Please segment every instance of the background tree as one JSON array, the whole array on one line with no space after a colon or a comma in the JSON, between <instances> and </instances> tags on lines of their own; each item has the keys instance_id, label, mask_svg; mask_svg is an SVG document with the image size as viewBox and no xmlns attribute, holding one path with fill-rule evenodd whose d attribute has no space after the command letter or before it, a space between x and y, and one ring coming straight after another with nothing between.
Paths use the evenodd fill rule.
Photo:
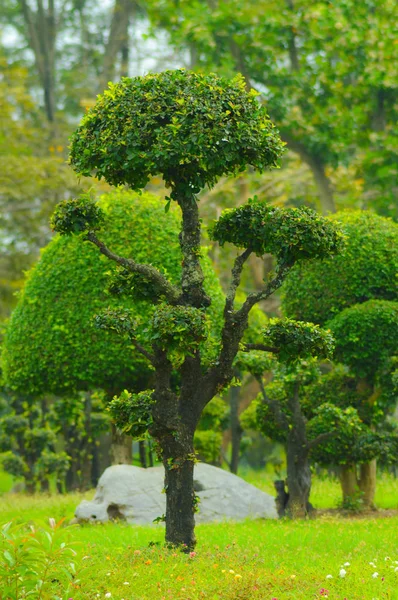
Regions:
<instances>
[{"instance_id":1,"label":"background tree","mask_svg":"<svg viewBox=\"0 0 398 600\"><path fill-rule=\"evenodd\" d=\"M379 414L379 408L376 401L383 376L389 369L389 359L397 352L396 341L388 336L394 332L395 301L397 297L396 274L398 266L398 226L390 220L367 212L347 212L330 217L332 221L339 223L346 236L346 247L337 257L317 263L310 261L293 269L286 281L283 292L283 308L286 314L294 318L307 319L331 328L336 339L336 359L348 365L356 377L358 388L368 390L367 402L374 406L375 414ZM366 466L363 462L361 479L366 502L372 504L375 486L375 462ZM350 490L356 481L355 468L343 473L343 479L352 482L347 485ZM382 419L386 417L396 401L393 395L388 394L389 409L382 409ZM380 333L381 346L376 339L380 327ZM348 322L353 331L348 333ZM372 299L381 300L373 305ZM374 417L367 424L373 423Z\"/></svg>"},{"instance_id":2,"label":"background tree","mask_svg":"<svg viewBox=\"0 0 398 600\"><path fill-rule=\"evenodd\" d=\"M340 0L331 4L326 1L314 3L304 0L285 0L282 4L271 0L245 2L216 0L203 0L192 5L182 2L177 4L172 0L152 0L147 3L150 17L155 26L166 28L173 46L191 53L191 67L230 76L237 72L244 75L248 88L252 86L261 91L272 119L279 125L282 138L307 166L314 177L322 212L333 212L340 203L335 178L341 168L350 163L352 177L362 189L358 200L361 207L374 206L384 214L397 215L396 157L397 121L396 105L397 83L394 63L397 57L397 49L390 25L398 16L396 5L392 0L381 4L375 0L360 7L352 0Z\"/></svg>"},{"instance_id":3,"label":"background tree","mask_svg":"<svg viewBox=\"0 0 398 600\"><path fill-rule=\"evenodd\" d=\"M297 355L305 356L306 348L309 356L330 357L333 350L333 339L329 333L312 324L290 321L273 320L264 333L268 344L282 348L278 354L279 364L268 356L260 357L251 353L246 357L243 353L239 358L239 363L242 370L249 371L258 381L260 388L259 396L242 415L243 428L258 429L273 440L284 443L286 451L288 499L281 513L285 513L294 518L306 516L311 510L309 499L311 487L311 474L309 458L311 450L325 440L325 434L311 439L307 432L307 419L301 405L301 400L306 386L312 381L320 377L320 371L315 360L297 362ZM266 382L265 373L273 369L272 382ZM328 436L335 434L333 426ZM339 417L342 422L345 416L341 413Z\"/></svg>"},{"instance_id":4,"label":"background tree","mask_svg":"<svg viewBox=\"0 0 398 600\"><path fill-rule=\"evenodd\" d=\"M333 410L354 411L358 417L351 429L346 429L343 437L339 434L313 450L312 459L317 463L328 468L339 468L342 491L342 507L373 507L376 479L370 476L374 467L376 459L387 465L395 461L397 437L394 425L387 418L396 401L396 387L389 372L382 375L383 389L378 391L378 397L369 402L369 391L366 386L358 384L358 379L346 366L336 364L330 372L326 373L308 386L302 401L303 409L309 421L308 425L312 436L326 433L330 425L327 420L312 420L317 415L319 407L328 406L328 413Z\"/></svg>"},{"instance_id":5,"label":"background tree","mask_svg":"<svg viewBox=\"0 0 398 600\"><path fill-rule=\"evenodd\" d=\"M212 186L223 173L237 173L249 165L258 170L274 165L282 149L278 136L253 92L247 93L242 77L229 82L214 76L203 76L183 71L167 72L142 78L124 79L117 85L111 85L87 114L72 140L70 163L79 172L86 175L94 173L114 185L127 184L135 188L142 188L152 175L160 173L171 190L168 202L176 201L183 213L179 240L183 258L180 282L175 286L164 273L154 267L116 254L97 237L96 230L101 228L101 211L95 204L83 200L61 203L53 218L54 227L64 234L81 233L83 238L92 242L106 256L128 271L135 281L145 280L152 290L149 300L158 305L149 324L146 340L138 338L135 323L125 311L109 312L98 319L99 326L110 328L129 337L155 370L154 389L136 397L138 404L149 402L153 421L150 433L158 442L166 474L166 541L189 548L194 547L194 500L193 477L194 455L193 436L204 407L233 378L233 363L242 341L251 308L278 288L296 260L327 255L339 249L340 236L334 227L306 209L282 211L254 202L223 214L211 230L211 236L221 244L229 242L246 250L236 258L224 308L222 332L217 344L207 334L207 312L212 300L204 286L205 277L200 262L200 222L196 195L204 185ZM277 270L262 290L248 295L240 309L235 309L235 297L244 264L252 251L259 255L272 251L277 258ZM178 373L177 383L172 382L173 369Z\"/></svg>"},{"instance_id":6,"label":"background tree","mask_svg":"<svg viewBox=\"0 0 398 600\"><path fill-rule=\"evenodd\" d=\"M153 369L134 349L133 343L115 337L105 330L94 328L94 316L103 310L120 306L121 300L105 291L115 267L105 259L99 260L95 249L90 244L82 244L75 238L57 236L44 250L40 261L30 274L8 327L3 354L4 369L9 385L20 393L38 398L50 393L66 398L76 398L75 402L64 402L59 414L66 437L75 439L75 443L69 451L76 461L81 441L67 429L75 426L73 416L79 418L79 406L86 415L85 403L91 402L90 395L77 400L76 392L104 389L110 399L125 388L135 391L146 390L153 378ZM181 253L176 241L180 217L178 209L174 209L166 216L158 198L152 195L118 191L102 197L99 203L104 212L106 234L103 239L118 252L127 252L160 268L173 281L178 281L181 271ZM222 314L223 295L208 259L205 255L201 261L207 280L207 290L214 300L209 313L216 329L216 314ZM154 309L144 300L148 292L145 287L133 297L123 297L123 303L141 323L140 330L144 330ZM115 431L112 462L131 462L131 441L118 438ZM131 278L117 284L117 292L136 284Z\"/></svg>"}]
</instances>

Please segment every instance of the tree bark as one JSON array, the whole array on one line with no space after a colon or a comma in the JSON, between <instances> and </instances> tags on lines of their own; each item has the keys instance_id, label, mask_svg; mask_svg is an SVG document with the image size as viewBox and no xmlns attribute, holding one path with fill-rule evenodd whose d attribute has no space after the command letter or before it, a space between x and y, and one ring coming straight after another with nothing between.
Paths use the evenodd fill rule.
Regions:
<instances>
[{"instance_id":1,"label":"tree bark","mask_svg":"<svg viewBox=\"0 0 398 600\"><path fill-rule=\"evenodd\" d=\"M240 456L240 445L243 431L240 424L239 417L239 409L240 387L232 387L230 391L230 413L231 435L231 444L232 448L230 466L231 473L237 474Z\"/></svg>"},{"instance_id":2,"label":"tree bark","mask_svg":"<svg viewBox=\"0 0 398 600\"><path fill-rule=\"evenodd\" d=\"M343 503L347 501L358 493L358 485L356 469L356 465L342 465L340 473L340 480L342 491L343 499Z\"/></svg>"},{"instance_id":3,"label":"tree bark","mask_svg":"<svg viewBox=\"0 0 398 600\"><path fill-rule=\"evenodd\" d=\"M289 432L286 446L287 462L287 484L289 496L286 508L286 514L292 518L305 518L310 512L309 498L311 489L311 474L306 439L301 439L294 428Z\"/></svg>"},{"instance_id":4,"label":"tree bark","mask_svg":"<svg viewBox=\"0 0 398 600\"><path fill-rule=\"evenodd\" d=\"M194 532L195 522L194 516L195 508L194 475L194 457L193 432L186 433L182 428L173 435L169 435L162 440L163 462L165 470L166 510L166 542L174 546L180 547L187 553L195 547L196 541Z\"/></svg>"},{"instance_id":5,"label":"tree bark","mask_svg":"<svg viewBox=\"0 0 398 600\"><path fill-rule=\"evenodd\" d=\"M146 448L145 442L146 441L143 440L139 441L139 453L140 463L141 467L146 469L147 467Z\"/></svg>"},{"instance_id":6,"label":"tree bark","mask_svg":"<svg viewBox=\"0 0 398 600\"><path fill-rule=\"evenodd\" d=\"M128 41L128 24L133 7L133 2L130 0L115 0L114 8L110 28L109 35L104 54L102 74L100 78L100 92L107 87L108 82L113 80L115 75L115 67L117 55L122 51L126 52L126 48ZM127 67L122 65L123 70Z\"/></svg>"},{"instance_id":7,"label":"tree bark","mask_svg":"<svg viewBox=\"0 0 398 600\"><path fill-rule=\"evenodd\" d=\"M131 437L123 434L118 433L117 428L112 423L112 433L111 456L111 465L124 464L132 464L132 441Z\"/></svg>"},{"instance_id":8,"label":"tree bark","mask_svg":"<svg viewBox=\"0 0 398 600\"><path fill-rule=\"evenodd\" d=\"M47 119L50 123L54 123L56 106L55 95L55 48L57 31L56 30L56 22L54 0L49 0L47 9L45 9L41 0L37 0L37 10L33 11L26 0L19 0L19 4L21 8L26 28L26 37L35 58L35 62L44 96L44 102Z\"/></svg>"},{"instance_id":9,"label":"tree bark","mask_svg":"<svg viewBox=\"0 0 398 600\"><path fill-rule=\"evenodd\" d=\"M360 478L358 483L360 490L363 494L362 500L365 507L371 508L375 508L374 500L375 496L376 486L377 464L376 458L368 463L364 463L360 465Z\"/></svg>"}]
</instances>

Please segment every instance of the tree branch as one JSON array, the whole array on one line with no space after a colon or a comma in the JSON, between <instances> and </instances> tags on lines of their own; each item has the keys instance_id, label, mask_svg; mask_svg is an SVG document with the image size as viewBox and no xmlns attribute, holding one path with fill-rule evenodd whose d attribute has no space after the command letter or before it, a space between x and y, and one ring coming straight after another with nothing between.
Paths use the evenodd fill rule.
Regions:
<instances>
[{"instance_id":1,"label":"tree branch","mask_svg":"<svg viewBox=\"0 0 398 600\"><path fill-rule=\"evenodd\" d=\"M237 317L243 316L246 317L255 304L266 299L280 287L292 266L291 264L281 264L277 266L276 275L267 285L263 290L249 294L246 299L242 307L236 313Z\"/></svg>"},{"instance_id":2,"label":"tree branch","mask_svg":"<svg viewBox=\"0 0 398 600\"><path fill-rule=\"evenodd\" d=\"M320 434L314 439L308 442L306 447L310 450L316 447L322 443L323 442L334 437L338 433L336 429L335 431L327 432Z\"/></svg>"},{"instance_id":3,"label":"tree branch","mask_svg":"<svg viewBox=\"0 0 398 600\"><path fill-rule=\"evenodd\" d=\"M267 396L263 381L261 376L257 376L256 378L260 386L261 393L263 397L264 402L271 410L273 414L275 419L280 427L287 432L289 431L289 422L286 416L282 411L279 404L276 400L273 400Z\"/></svg>"},{"instance_id":4,"label":"tree branch","mask_svg":"<svg viewBox=\"0 0 398 600\"><path fill-rule=\"evenodd\" d=\"M274 353L279 353L280 349L276 347L264 345L265 344L247 343L244 347L243 351L248 352L254 350L255 350Z\"/></svg>"},{"instance_id":5,"label":"tree branch","mask_svg":"<svg viewBox=\"0 0 398 600\"><path fill-rule=\"evenodd\" d=\"M142 354L153 366L156 366L156 357L144 348L134 337L130 337L130 340L138 352Z\"/></svg>"},{"instance_id":6,"label":"tree branch","mask_svg":"<svg viewBox=\"0 0 398 600\"><path fill-rule=\"evenodd\" d=\"M101 253L108 258L132 272L140 274L148 278L151 282L157 286L170 304L178 304L181 297L181 293L176 286L172 285L163 274L158 271L157 269L150 265L138 263L132 259L128 259L121 257L109 250L105 244L98 239L94 233L90 231L86 235L85 239L91 242L98 247Z\"/></svg>"},{"instance_id":7,"label":"tree branch","mask_svg":"<svg viewBox=\"0 0 398 600\"><path fill-rule=\"evenodd\" d=\"M232 271L232 279L226 297L224 312L224 316L227 321L228 316L233 313L234 309L234 305L236 294L237 289L240 283L242 270L245 263L249 257L252 251L250 249L246 249L243 253L236 257Z\"/></svg>"},{"instance_id":8,"label":"tree branch","mask_svg":"<svg viewBox=\"0 0 398 600\"><path fill-rule=\"evenodd\" d=\"M207 295L204 289L204 276L200 261L201 227L200 223L198 206L196 198L185 190L174 186L173 190L175 194L182 213L182 228L179 238L180 246L183 258L181 282L184 300L188 304L198 308L210 306L212 300Z\"/></svg>"}]
</instances>

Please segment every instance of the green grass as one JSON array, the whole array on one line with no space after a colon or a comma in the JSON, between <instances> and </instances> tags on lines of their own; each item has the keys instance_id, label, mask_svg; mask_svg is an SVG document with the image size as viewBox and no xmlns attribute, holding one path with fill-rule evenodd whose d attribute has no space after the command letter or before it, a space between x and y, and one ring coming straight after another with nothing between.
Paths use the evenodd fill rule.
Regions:
<instances>
[{"instance_id":1,"label":"green grass","mask_svg":"<svg viewBox=\"0 0 398 600\"><path fill-rule=\"evenodd\" d=\"M65 532L77 551L75 560L79 582L61 600L96 600L110 594L113 600L198 600L204 598L210 600L287 600L324 598L326 588L328 598L336 600L398 599L398 544L398 518L349 519L329 516L312 521L249 521L242 523L225 523L197 526L197 553L191 557L165 549L162 545L164 530L161 526L141 527L118 524L71 526ZM73 516L74 508L83 497L92 497L92 493L50 497L40 496L6 495L0 498L0 520L4 522L12 518L21 523L39 524L51 518L68 520ZM314 503L332 506L338 495L338 484L314 479ZM396 481L385 476L379 483L380 498L384 508L396 508L398 498ZM350 562L344 579L338 575L345 562ZM258 474L246 473L248 479L258 484ZM265 477L260 487L270 492L269 482ZM42 600L54 600L49 590ZM378 571L377 579L371 576Z\"/></svg>"}]
</instances>

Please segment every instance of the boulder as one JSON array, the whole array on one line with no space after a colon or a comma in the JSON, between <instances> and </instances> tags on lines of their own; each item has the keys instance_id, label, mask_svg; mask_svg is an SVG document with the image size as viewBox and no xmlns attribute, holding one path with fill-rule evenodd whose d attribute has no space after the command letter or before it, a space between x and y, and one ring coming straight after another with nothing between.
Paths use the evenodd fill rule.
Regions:
<instances>
[{"instance_id":1,"label":"boulder","mask_svg":"<svg viewBox=\"0 0 398 600\"><path fill-rule=\"evenodd\" d=\"M165 513L166 499L162 490L164 486L164 467L154 467L146 469L127 465L116 465L106 469L99 481L93 501L82 501L75 511L75 517L79 521L103 522L117 518L123 519L130 523L143 525L152 523L155 519ZM199 511L195 516L196 523L230 520L242 520L248 518L278 518L274 498L249 484L239 477L221 469L204 463L199 463L195 465L195 490L200 499Z\"/></svg>"}]
</instances>

